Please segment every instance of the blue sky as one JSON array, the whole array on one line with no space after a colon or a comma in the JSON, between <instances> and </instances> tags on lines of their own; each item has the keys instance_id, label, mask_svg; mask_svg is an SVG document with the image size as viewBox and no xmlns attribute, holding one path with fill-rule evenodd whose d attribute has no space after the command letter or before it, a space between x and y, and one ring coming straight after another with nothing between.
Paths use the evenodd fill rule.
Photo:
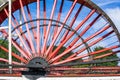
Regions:
<instances>
[{"instance_id":1,"label":"blue sky","mask_svg":"<svg viewBox=\"0 0 120 80\"><path fill-rule=\"evenodd\" d=\"M120 33L120 0L91 0L95 3L101 8L105 11L115 24L119 31Z\"/></svg>"}]
</instances>

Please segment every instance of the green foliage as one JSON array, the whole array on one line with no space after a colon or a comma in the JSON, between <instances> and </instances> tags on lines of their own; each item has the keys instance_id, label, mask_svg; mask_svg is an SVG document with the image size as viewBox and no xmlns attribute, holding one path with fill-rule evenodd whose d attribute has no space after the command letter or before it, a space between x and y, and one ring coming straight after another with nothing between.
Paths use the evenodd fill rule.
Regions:
<instances>
[{"instance_id":1,"label":"green foliage","mask_svg":"<svg viewBox=\"0 0 120 80\"><path fill-rule=\"evenodd\" d=\"M8 53L1 49L0 50L0 58L8 59ZM8 41L6 41L8 40L4 41L4 44L2 39L1 38L0 42L0 46L2 46L6 48L7 50L8 48ZM15 54L20 54L18 50L13 46L12 47L12 52L17 53ZM20 61L14 57L12 57L13 61ZM0 63L4 63L5 62L0 62Z\"/></svg>"},{"instance_id":2,"label":"green foliage","mask_svg":"<svg viewBox=\"0 0 120 80\"><path fill-rule=\"evenodd\" d=\"M117 66L118 62L116 61L112 62L108 62L102 63L93 64L92 66L92 64L90 65L85 64L87 65L80 65L72 66L76 68L79 67L80 68L94 66ZM110 59L113 59L118 58L116 54L112 54L114 55L107 56L96 60L103 60L108 59L106 60ZM113 50L108 50L94 55L92 56L93 58L98 56L103 55L109 53L113 52L111 51ZM104 47L98 46L99 47L95 47L94 50L94 51L98 51L104 49Z\"/></svg>"},{"instance_id":3,"label":"green foliage","mask_svg":"<svg viewBox=\"0 0 120 80\"><path fill-rule=\"evenodd\" d=\"M62 60L66 59L73 54L74 54L72 51L68 53L62 57L61 58L60 60ZM59 50L57 55L61 54L62 53L66 50L66 47L61 47L60 50ZM80 59L76 60L71 62L77 62L82 60L83 59ZM54 46L53 51L58 47L56 46Z\"/></svg>"},{"instance_id":4,"label":"green foliage","mask_svg":"<svg viewBox=\"0 0 120 80\"><path fill-rule=\"evenodd\" d=\"M75 53L72 52L70 52L68 53L61 58L60 60L63 60L67 58L73 54ZM61 47L57 55L61 54L62 53L63 53L66 48L67 47ZM78 67L82 67L80 68L85 67L89 67L91 65L78 65L74 66L71 66L75 68L76 67L77 68ZM74 62L82 62L82 59L77 59L79 60L71 61ZM54 46L53 51L58 47L56 46Z\"/></svg>"},{"instance_id":5,"label":"green foliage","mask_svg":"<svg viewBox=\"0 0 120 80\"><path fill-rule=\"evenodd\" d=\"M104 63L96 64L96 66L117 66L118 62L116 61L114 62L108 62ZM105 59L103 60L108 59L113 59L118 58L116 54L111 55L106 57L104 57L98 60L102 60ZM99 53L100 54L96 54L92 57L94 57L102 55L109 53L113 52L111 51L113 50L107 50L107 51ZM99 46L95 48L94 47L94 51L98 51L104 49L104 47Z\"/></svg>"},{"instance_id":6,"label":"green foliage","mask_svg":"<svg viewBox=\"0 0 120 80\"><path fill-rule=\"evenodd\" d=\"M79 68L77 67L81 68L88 67L92 66L90 67L95 66L117 66L118 62L108 62L104 63L101 63L97 64L99 63L95 64L89 64L81 65L71 66L74 68ZM118 58L116 54L114 54L109 56L107 56L96 60L110 59L117 58ZM94 55L93 54L93 59L95 57L109 53L113 52L111 51L113 50L108 50ZM69 52L69 53L61 58L61 60L63 60L70 56L70 55L75 54L73 52ZM98 46L99 47L95 47L93 51L98 51L104 49L104 47ZM63 52L65 52L63 51L67 48L63 47L59 50L58 55L62 53ZM73 61L76 62L82 62L82 59L78 59L80 60ZM56 45L53 50L54 50L58 47Z\"/></svg>"},{"instance_id":7,"label":"green foliage","mask_svg":"<svg viewBox=\"0 0 120 80\"><path fill-rule=\"evenodd\" d=\"M70 52L68 53L61 58L61 60L63 60L67 58L68 57L74 53L72 52ZM62 54L60 53L65 52L63 51L67 48L65 47L61 47L57 55ZM54 46L53 51L58 47L56 46Z\"/></svg>"}]
</instances>

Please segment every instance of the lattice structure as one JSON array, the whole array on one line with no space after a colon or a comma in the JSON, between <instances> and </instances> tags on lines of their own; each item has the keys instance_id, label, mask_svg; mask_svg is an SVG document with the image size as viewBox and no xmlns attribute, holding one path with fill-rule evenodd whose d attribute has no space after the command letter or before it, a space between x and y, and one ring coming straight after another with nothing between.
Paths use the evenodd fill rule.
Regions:
<instances>
[{"instance_id":1,"label":"lattice structure","mask_svg":"<svg viewBox=\"0 0 120 80\"><path fill-rule=\"evenodd\" d=\"M23 75L46 76L119 76L120 69L116 64L120 59L113 56L120 52L120 35L117 29L109 17L96 5L92 1L88 0L13 0L11 5L12 9L9 13L8 6L10 10L10 6L7 1L3 3L0 9L0 21L1 27L0 32L1 36L0 41L0 76L19 76ZM8 22L11 23L11 35L8 33L9 30L4 26L8 26ZM10 46L11 45L12 50L10 53ZM10 55L13 55L11 60ZM101 48L98 51L97 48ZM11 39L8 37L11 36ZM9 42L10 40L12 45ZM9 50L8 47L8 43L9 45ZM10 14L11 11L11 16ZM9 52L9 56L8 55ZM9 57L9 61L8 58Z\"/></svg>"}]
</instances>

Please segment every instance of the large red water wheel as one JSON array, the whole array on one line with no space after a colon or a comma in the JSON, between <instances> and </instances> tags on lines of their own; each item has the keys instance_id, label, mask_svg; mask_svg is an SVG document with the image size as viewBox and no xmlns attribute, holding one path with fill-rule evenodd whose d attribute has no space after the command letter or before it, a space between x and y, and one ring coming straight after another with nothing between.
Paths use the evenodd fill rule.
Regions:
<instances>
[{"instance_id":1,"label":"large red water wheel","mask_svg":"<svg viewBox=\"0 0 120 80\"><path fill-rule=\"evenodd\" d=\"M57 76L103 76L107 75L111 76L115 75L119 75L119 67L117 67L117 61L120 59L115 55L120 52L120 43L119 45L120 36L118 30L108 16L97 6L92 2L89 0L13 0L12 3L12 23L11 21L12 29L12 53L13 59L12 63L13 74L17 72L18 73L20 73L24 75L30 75ZM2 29L0 32L1 36L0 41L1 43L0 48L1 54L0 52L1 72L0 70L1 75L8 74L9 70L9 66L7 57L8 53L8 47L7 49L8 39L8 29ZM6 2L1 6L0 11L0 23L2 27L8 25L8 3ZM115 56L117 57L112 57Z\"/></svg>"}]
</instances>

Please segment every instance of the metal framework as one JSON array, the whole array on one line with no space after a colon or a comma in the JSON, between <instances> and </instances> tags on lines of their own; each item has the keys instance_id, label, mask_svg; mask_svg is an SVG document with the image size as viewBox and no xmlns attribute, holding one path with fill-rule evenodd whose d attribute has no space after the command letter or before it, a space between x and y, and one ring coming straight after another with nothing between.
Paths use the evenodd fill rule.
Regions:
<instances>
[{"instance_id":1,"label":"metal framework","mask_svg":"<svg viewBox=\"0 0 120 80\"><path fill-rule=\"evenodd\" d=\"M3 4L0 8L0 25L1 23L0 32L1 36L0 41L0 76L19 76L24 75L29 76L27 75L40 76L78 76L120 76L120 67L116 65L111 67L110 63L114 65L120 59L112 57L113 56L120 52L120 35L116 27L109 17L96 5L90 0L9 0ZM95 47L103 47L99 50L95 50L94 51ZM9 44L7 48L6 46L7 42ZM103 63L108 65L102 65Z\"/></svg>"}]
</instances>

